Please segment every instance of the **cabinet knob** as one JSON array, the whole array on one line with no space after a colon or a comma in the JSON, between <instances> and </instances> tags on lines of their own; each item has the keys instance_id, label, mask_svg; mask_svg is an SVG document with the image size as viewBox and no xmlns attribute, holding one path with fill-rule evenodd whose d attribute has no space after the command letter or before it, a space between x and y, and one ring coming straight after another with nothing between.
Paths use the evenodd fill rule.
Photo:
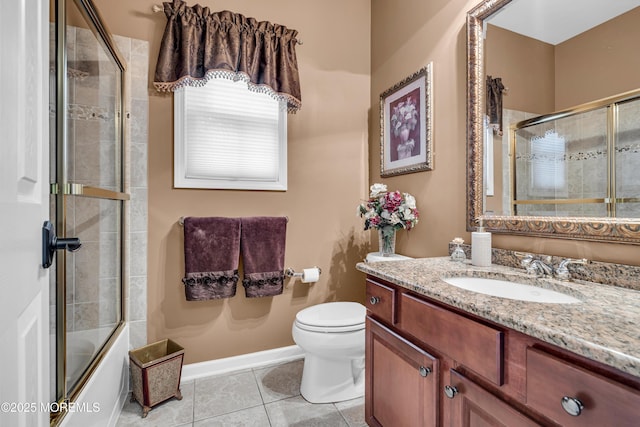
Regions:
<instances>
[{"instance_id":1,"label":"cabinet knob","mask_svg":"<svg viewBox=\"0 0 640 427\"><path fill-rule=\"evenodd\" d=\"M371 298L370 296L370 303L371 305L375 305L379 303L380 302L380 298L376 296L372 296Z\"/></svg>"},{"instance_id":2,"label":"cabinet knob","mask_svg":"<svg viewBox=\"0 0 640 427\"><path fill-rule=\"evenodd\" d=\"M432 372L431 368L420 366L419 368L419 372L422 377L426 377Z\"/></svg>"},{"instance_id":3,"label":"cabinet knob","mask_svg":"<svg viewBox=\"0 0 640 427\"><path fill-rule=\"evenodd\" d=\"M458 394L458 389L454 386L446 385L444 388L445 395L449 398L452 399Z\"/></svg>"},{"instance_id":4,"label":"cabinet knob","mask_svg":"<svg viewBox=\"0 0 640 427\"><path fill-rule=\"evenodd\" d=\"M584 408L583 403L579 399L572 397L564 396L561 401L561 404L563 408L569 415L574 416L579 416Z\"/></svg>"}]
</instances>

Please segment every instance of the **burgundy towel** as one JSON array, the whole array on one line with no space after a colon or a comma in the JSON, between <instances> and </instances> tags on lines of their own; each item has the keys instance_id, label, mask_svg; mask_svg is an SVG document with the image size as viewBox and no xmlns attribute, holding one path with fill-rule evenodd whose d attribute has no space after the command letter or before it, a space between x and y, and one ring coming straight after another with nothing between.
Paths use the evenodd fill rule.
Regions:
<instances>
[{"instance_id":1,"label":"burgundy towel","mask_svg":"<svg viewBox=\"0 0 640 427\"><path fill-rule=\"evenodd\" d=\"M247 297L259 297L279 295L283 292L284 272L284 263L287 217L249 217L241 219L241 245L244 275L243 284Z\"/></svg>"},{"instance_id":2,"label":"burgundy towel","mask_svg":"<svg viewBox=\"0 0 640 427\"><path fill-rule=\"evenodd\" d=\"M231 297L235 295L238 278L238 272L240 241L240 218L208 217L204 218L186 217L184 221L185 276L182 280L185 285L185 291L186 299L190 301L215 299Z\"/></svg>"}]
</instances>

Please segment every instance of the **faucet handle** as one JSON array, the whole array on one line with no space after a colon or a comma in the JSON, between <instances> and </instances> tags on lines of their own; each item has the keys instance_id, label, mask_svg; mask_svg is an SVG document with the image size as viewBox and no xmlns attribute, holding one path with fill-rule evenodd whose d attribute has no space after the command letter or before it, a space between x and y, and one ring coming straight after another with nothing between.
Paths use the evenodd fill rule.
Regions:
<instances>
[{"instance_id":1,"label":"faucet handle","mask_svg":"<svg viewBox=\"0 0 640 427\"><path fill-rule=\"evenodd\" d=\"M559 265L555 271L557 278L562 281L569 281L571 278L571 274L567 266L571 264L587 264L590 262L584 258L580 259L576 259L566 258L561 261Z\"/></svg>"},{"instance_id":2,"label":"faucet handle","mask_svg":"<svg viewBox=\"0 0 640 427\"><path fill-rule=\"evenodd\" d=\"M520 264L522 268L526 270L527 274L537 276L543 275L541 271L535 260L534 256L531 254L518 254L521 259Z\"/></svg>"},{"instance_id":3,"label":"faucet handle","mask_svg":"<svg viewBox=\"0 0 640 427\"><path fill-rule=\"evenodd\" d=\"M517 255L521 259L520 263L521 267L525 268L525 269L529 267L534 258L532 254L516 253L516 257Z\"/></svg>"}]
</instances>

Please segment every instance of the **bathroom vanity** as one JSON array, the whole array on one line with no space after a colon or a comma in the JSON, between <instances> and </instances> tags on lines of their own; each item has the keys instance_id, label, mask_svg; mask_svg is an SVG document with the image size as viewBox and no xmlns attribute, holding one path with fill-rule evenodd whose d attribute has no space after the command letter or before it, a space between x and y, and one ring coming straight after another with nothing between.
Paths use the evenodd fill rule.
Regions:
<instances>
[{"instance_id":1,"label":"bathroom vanity","mask_svg":"<svg viewBox=\"0 0 640 427\"><path fill-rule=\"evenodd\" d=\"M357 269L367 274L366 375L365 411L366 421L370 426L433 426L504 425L512 427L542 425L585 426L637 426L640 419L640 291L588 282L560 282L556 280L530 277L521 270L497 265L484 268L453 262L446 258L426 258L413 260L358 264ZM573 296L581 302L571 304L537 303L496 297L458 288L443 281L446 277L472 277L491 278L529 284Z\"/></svg>"}]
</instances>

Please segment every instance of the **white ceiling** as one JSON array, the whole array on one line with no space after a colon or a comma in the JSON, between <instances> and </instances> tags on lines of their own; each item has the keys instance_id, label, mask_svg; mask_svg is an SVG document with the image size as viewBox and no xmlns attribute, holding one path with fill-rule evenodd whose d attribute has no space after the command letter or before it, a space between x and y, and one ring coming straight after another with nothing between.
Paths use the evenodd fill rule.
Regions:
<instances>
[{"instance_id":1,"label":"white ceiling","mask_svg":"<svg viewBox=\"0 0 640 427\"><path fill-rule=\"evenodd\" d=\"M640 6L640 0L513 0L486 21L493 25L533 38L555 45L562 42L634 8Z\"/></svg>"}]
</instances>

